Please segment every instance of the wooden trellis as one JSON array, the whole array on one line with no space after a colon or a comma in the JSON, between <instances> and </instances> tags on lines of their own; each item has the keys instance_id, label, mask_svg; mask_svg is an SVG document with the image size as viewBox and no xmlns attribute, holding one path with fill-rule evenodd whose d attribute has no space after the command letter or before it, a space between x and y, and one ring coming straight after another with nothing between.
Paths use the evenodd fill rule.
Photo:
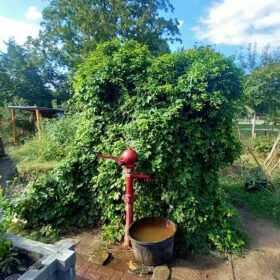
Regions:
<instances>
[{"instance_id":1,"label":"wooden trellis","mask_svg":"<svg viewBox=\"0 0 280 280\"><path fill-rule=\"evenodd\" d=\"M280 164L280 132L277 137L269 154L264 162L264 169L271 175L274 171Z\"/></svg>"}]
</instances>

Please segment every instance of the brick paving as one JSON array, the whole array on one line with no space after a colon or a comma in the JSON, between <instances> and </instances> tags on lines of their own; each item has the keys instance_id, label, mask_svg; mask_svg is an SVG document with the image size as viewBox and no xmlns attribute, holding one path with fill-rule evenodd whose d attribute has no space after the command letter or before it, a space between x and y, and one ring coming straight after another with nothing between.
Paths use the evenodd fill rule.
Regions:
<instances>
[{"instance_id":1,"label":"brick paving","mask_svg":"<svg viewBox=\"0 0 280 280\"><path fill-rule=\"evenodd\" d=\"M76 280L137 280L150 279L147 277L141 277L129 272L125 272L105 267L107 266L98 265L87 261L81 258L77 258L76 265Z\"/></svg>"}]
</instances>

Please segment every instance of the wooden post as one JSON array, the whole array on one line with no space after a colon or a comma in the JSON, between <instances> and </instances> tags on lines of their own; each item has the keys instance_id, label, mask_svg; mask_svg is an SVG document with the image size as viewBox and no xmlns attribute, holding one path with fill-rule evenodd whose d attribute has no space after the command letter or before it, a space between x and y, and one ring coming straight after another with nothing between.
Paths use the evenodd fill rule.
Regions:
<instances>
[{"instance_id":1,"label":"wooden post","mask_svg":"<svg viewBox=\"0 0 280 280\"><path fill-rule=\"evenodd\" d=\"M251 135L252 139L254 139L256 138L255 128L256 122L256 113L255 111L253 117L252 132L252 137Z\"/></svg>"},{"instance_id":2,"label":"wooden post","mask_svg":"<svg viewBox=\"0 0 280 280\"><path fill-rule=\"evenodd\" d=\"M39 110L37 109L35 110L36 116L36 122L37 134L40 139L41 134L40 121L41 115Z\"/></svg>"},{"instance_id":3,"label":"wooden post","mask_svg":"<svg viewBox=\"0 0 280 280\"><path fill-rule=\"evenodd\" d=\"M11 109L12 124L13 130L13 135L14 143L16 143L16 116L15 109Z\"/></svg>"}]
</instances>

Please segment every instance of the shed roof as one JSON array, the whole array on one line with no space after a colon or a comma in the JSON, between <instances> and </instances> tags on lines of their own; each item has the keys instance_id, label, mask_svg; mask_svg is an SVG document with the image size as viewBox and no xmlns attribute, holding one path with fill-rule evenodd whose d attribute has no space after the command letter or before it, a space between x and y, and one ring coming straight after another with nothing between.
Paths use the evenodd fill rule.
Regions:
<instances>
[{"instance_id":1,"label":"shed roof","mask_svg":"<svg viewBox=\"0 0 280 280\"><path fill-rule=\"evenodd\" d=\"M29 106L17 106L11 105L7 108L18 110L33 111L35 112L37 110L39 111L42 117L51 118L55 117L55 115L59 113L63 113L65 111L61 109L47 108L47 107Z\"/></svg>"}]
</instances>

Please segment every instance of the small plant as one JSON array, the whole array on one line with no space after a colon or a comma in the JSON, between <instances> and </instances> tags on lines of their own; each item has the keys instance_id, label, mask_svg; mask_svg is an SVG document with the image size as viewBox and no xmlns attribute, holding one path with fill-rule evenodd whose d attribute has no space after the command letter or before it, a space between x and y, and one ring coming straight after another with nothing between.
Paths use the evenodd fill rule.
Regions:
<instances>
[{"instance_id":1,"label":"small plant","mask_svg":"<svg viewBox=\"0 0 280 280\"><path fill-rule=\"evenodd\" d=\"M60 235L60 231L54 228L50 225L47 225L37 230L33 230L31 234L27 236L31 239L46 243L52 243L58 240L59 240Z\"/></svg>"},{"instance_id":2,"label":"small plant","mask_svg":"<svg viewBox=\"0 0 280 280\"><path fill-rule=\"evenodd\" d=\"M116 240L120 242L122 238L124 235L124 227L121 225L117 226L107 225L102 227L101 238L109 242L110 243L114 243Z\"/></svg>"},{"instance_id":3,"label":"small plant","mask_svg":"<svg viewBox=\"0 0 280 280\"><path fill-rule=\"evenodd\" d=\"M2 190L0 188L0 273L11 273L11 268L14 266L20 265L20 261L17 257L17 252L14 251L12 242L7 238L6 233L7 229L11 223L11 217L10 213L9 202L4 198L2 194Z\"/></svg>"},{"instance_id":4,"label":"small plant","mask_svg":"<svg viewBox=\"0 0 280 280\"><path fill-rule=\"evenodd\" d=\"M18 254L17 252L13 250L13 245L11 241L5 236L3 236L0 241L0 272L4 274L7 273L11 273L11 270L13 266L17 266L22 264L21 263L19 259L17 258Z\"/></svg>"}]
</instances>

